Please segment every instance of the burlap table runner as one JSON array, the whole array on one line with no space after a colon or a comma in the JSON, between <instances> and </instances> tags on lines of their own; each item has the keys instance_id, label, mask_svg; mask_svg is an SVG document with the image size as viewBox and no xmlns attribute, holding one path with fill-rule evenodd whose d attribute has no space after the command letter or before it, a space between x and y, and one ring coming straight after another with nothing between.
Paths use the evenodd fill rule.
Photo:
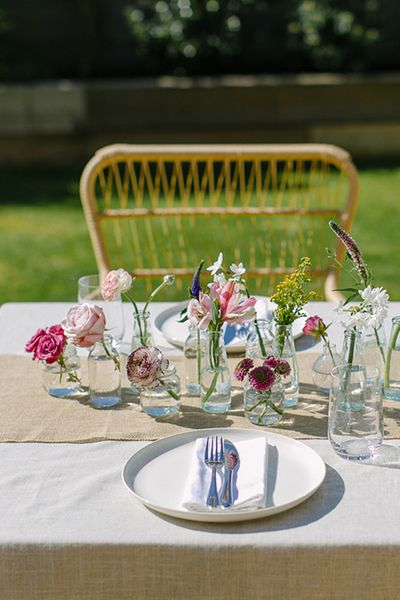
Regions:
<instances>
[{"instance_id":1,"label":"burlap table runner","mask_svg":"<svg viewBox=\"0 0 400 600\"><path fill-rule=\"evenodd\" d=\"M101 410L92 408L85 398L78 400L57 399L48 395L41 385L41 366L25 356L3 355L0 359L0 442L91 442L105 440L152 440L189 430L212 427L258 428L247 420L242 409L242 394L240 388L234 390L232 408L226 415L210 415L201 410L199 400L183 397L180 415L167 420L151 418L140 410L139 400L125 394L122 404L113 409ZM316 355L298 353L301 386L298 406L286 412L284 419L278 426L269 430L299 439L326 438L328 398L318 393L316 388L312 385L311 368ZM385 401L385 435L387 439L400 437L399 419L400 415L400 403ZM182 371L182 359L176 361L178 372ZM236 365L237 359L231 363Z\"/></svg>"}]
</instances>

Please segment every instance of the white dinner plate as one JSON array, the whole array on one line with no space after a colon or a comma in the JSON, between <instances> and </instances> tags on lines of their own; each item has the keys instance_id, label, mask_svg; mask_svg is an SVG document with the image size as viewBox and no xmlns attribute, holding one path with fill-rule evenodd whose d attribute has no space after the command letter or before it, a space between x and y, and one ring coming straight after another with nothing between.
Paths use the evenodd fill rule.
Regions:
<instances>
[{"instance_id":1,"label":"white dinner plate","mask_svg":"<svg viewBox=\"0 0 400 600\"><path fill-rule=\"evenodd\" d=\"M154 325L157 331L162 334L167 341L173 345L182 348L189 331L189 322L178 323L179 316L183 308L187 307L188 301L185 301L172 306L158 314L155 318ZM248 323L243 325L229 326L224 329L224 336L225 346L228 353L235 353L244 352L246 347L246 339L249 329ZM271 313L273 305L268 299L262 298L258 298L255 306L258 318L267 318ZM295 339L301 336L304 325L308 315L307 315L296 320L293 324L293 334Z\"/></svg>"},{"instance_id":2,"label":"white dinner plate","mask_svg":"<svg viewBox=\"0 0 400 600\"><path fill-rule=\"evenodd\" d=\"M310 497L321 485L325 476L325 464L316 452L301 442L272 432L243 429L209 428L179 434L163 438L148 445L134 454L125 464L122 474L122 479L133 496L149 508L167 515L187 520L219 522L245 521L264 517L290 509ZM233 443L258 437L265 436L269 444L266 504L265 508L236 510L212 511L191 511L181 506L185 483L189 473L192 454L196 439L209 435L220 435L228 437Z\"/></svg>"}]
</instances>

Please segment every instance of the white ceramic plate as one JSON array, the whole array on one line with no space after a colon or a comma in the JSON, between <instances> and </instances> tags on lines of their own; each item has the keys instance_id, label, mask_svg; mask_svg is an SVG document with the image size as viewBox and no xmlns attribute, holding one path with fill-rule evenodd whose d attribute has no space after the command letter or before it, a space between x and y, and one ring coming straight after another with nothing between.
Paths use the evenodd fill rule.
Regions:
<instances>
[{"instance_id":1,"label":"white ceramic plate","mask_svg":"<svg viewBox=\"0 0 400 600\"><path fill-rule=\"evenodd\" d=\"M168 308L156 316L154 322L155 327L164 337L168 342L175 346L182 348L187 337L189 329L188 321L181 323L178 322L180 313L189 303L185 301ZM249 325L245 324L240 326L230 326L224 329L224 335L225 345L228 353L237 353L245 351L247 334L249 329ZM272 309L273 304L266 299L262 298L258 298L256 305L256 309L258 318L267 318ZM293 334L295 339L301 336L307 315L296 320L293 324Z\"/></svg>"},{"instance_id":2,"label":"white ceramic plate","mask_svg":"<svg viewBox=\"0 0 400 600\"><path fill-rule=\"evenodd\" d=\"M242 429L211 428L183 433L163 438L150 444L137 452L126 462L122 474L122 479L133 496L149 508L167 515L187 520L219 522L245 521L264 517L290 509L310 497L321 485L325 476L325 464L316 452L301 442L272 432ZM266 507L257 509L197 512L185 509L181 505L185 482L188 476L193 448L197 438L216 434L228 437L233 443L265 435L269 444L267 494Z\"/></svg>"}]
</instances>

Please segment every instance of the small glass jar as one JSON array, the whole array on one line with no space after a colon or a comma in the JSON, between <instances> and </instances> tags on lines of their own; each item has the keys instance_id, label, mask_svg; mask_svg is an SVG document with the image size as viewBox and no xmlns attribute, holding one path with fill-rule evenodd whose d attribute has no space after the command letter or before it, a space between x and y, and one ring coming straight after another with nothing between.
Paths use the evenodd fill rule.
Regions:
<instances>
[{"instance_id":1,"label":"small glass jar","mask_svg":"<svg viewBox=\"0 0 400 600\"><path fill-rule=\"evenodd\" d=\"M112 342L111 336L104 336L103 340L96 342L89 352L88 361L89 391L89 404L95 408L104 409L111 408L117 405L121 402L121 379L119 361L119 355Z\"/></svg>"},{"instance_id":2,"label":"small glass jar","mask_svg":"<svg viewBox=\"0 0 400 600\"><path fill-rule=\"evenodd\" d=\"M185 393L187 396L200 397L201 391L201 378L202 356L204 353L204 347L205 343L203 331L191 324L189 326L189 333L185 341L183 350L184 356L185 386Z\"/></svg>"},{"instance_id":3,"label":"small glass jar","mask_svg":"<svg viewBox=\"0 0 400 600\"><path fill-rule=\"evenodd\" d=\"M64 348L63 353L63 359L64 363L62 366L59 361L49 364L42 362L42 380L43 386L49 395L59 398L76 398L86 394L81 385L80 359L75 346L71 344L67 344Z\"/></svg>"},{"instance_id":4,"label":"small glass jar","mask_svg":"<svg viewBox=\"0 0 400 600\"><path fill-rule=\"evenodd\" d=\"M201 374L201 401L203 410L210 413L219 414L226 413L229 409L231 405L231 382L227 359L226 350L223 341L223 336L221 331L207 331L206 338L206 346Z\"/></svg>"},{"instance_id":5,"label":"small glass jar","mask_svg":"<svg viewBox=\"0 0 400 600\"><path fill-rule=\"evenodd\" d=\"M274 425L280 422L284 413L284 389L282 383L281 378L277 377L274 384L270 390L264 391L258 391L251 388L247 382L244 391L244 408L245 416L254 424L268 426Z\"/></svg>"},{"instance_id":6,"label":"small glass jar","mask_svg":"<svg viewBox=\"0 0 400 600\"><path fill-rule=\"evenodd\" d=\"M285 378L283 385L284 393L285 398L283 404L285 408L288 408L296 406L298 402L299 387L298 368L294 339L291 325L281 325L277 324L276 329L276 341L278 356L286 360L289 364L291 369L289 376Z\"/></svg>"},{"instance_id":7,"label":"small glass jar","mask_svg":"<svg viewBox=\"0 0 400 600\"><path fill-rule=\"evenodd\" d=\"M400 316L396 316L392 318L392 324L386 358L384 377L384 392L385 398L396 401L400 401L400 320Z\"/></svg>"},{"instance_id":8,"label":"small glass jar","mask_svg":"<svg viewBox=\"0 0 400 600\"><path fill-rule=\"evenodd\" d=\"M149 347L153 345L150 322L150 313L148 312L139 311L138 313L134 312L133 315L133 326L132 347L132 351L139 347L144 346Z\"/></svg>"},{"instance_id":9,"label":"small glass jar","mask_svg":"<svg viewBox=\"0 0 400 600\"><path fill-rule=\"evenodd\" d=\"M318 356L313 365L312 370L313 383L322 393L329 394L331 382L331 373L334 368L342 363L342 358L336 353L336 345L331 343L331 344L324 343L322 354Z\"/></svg>"},{"instance_id":10,"label":"small glass jar","mask_svg":"<svg viewBox=\"0 0 400 600\"><path fill-rule=\"evenodd\" d=\"M167 370L163 372L156 385L151 387L142 388L140 394L140 403L143 410L149 415L156 418L170 417L178 413L180 406L180 379L176 373L176 369L174 365L170 364Z\"/></svg>"},{"instance_id":11,"label":"small glass jar","mask_svg":"<svg viewBox=\"0 0 400 600\"><path fill-rule=\"evenodd\" d=\"M271 320L263 319L259 319L259 318L250 324L249 331L246 342L246 357L254 359L264 359L268 356L275 353L275 343Z\"/></svg>"}]
</instances>

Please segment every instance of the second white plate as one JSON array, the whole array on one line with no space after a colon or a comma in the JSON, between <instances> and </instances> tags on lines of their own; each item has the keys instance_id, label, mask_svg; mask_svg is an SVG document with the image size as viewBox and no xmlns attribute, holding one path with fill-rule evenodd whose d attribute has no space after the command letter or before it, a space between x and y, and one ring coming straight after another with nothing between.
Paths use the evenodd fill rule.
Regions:
<instances>
[{"instance_id":1,"label":"second white plate","mask_svg":"<svg viewBox=\"0 0 400 600\"><path fill-rule=\"evenodd\" d=\"M129 492L146 506L163 514L187 520L219 522L245 521L264 517L290 509L310 497L321 485L325 476L325 464L316 452L301 442L272 432L244 429L212 428L183 433L163 438L146 446L133 455L127 462L123 470L122 478ZM192 454L196 439L208 435L221 435L227 437L235 444L243 440L266 436L269 446L266 507L257 509L215 511L189 511L181 506L185 483L189 473Z\"/></svg>"},{"instance_id":2,"label":"second white plate","mask_svg":"<svg viewBox=\"0 0 400 600\"><path fill-rule=\"evenodd\" d=\"M178 347L182 348L189 331L189 326L187 321L183 323L178 322L180 313L189 303L185 301L170 307L158 314L155 318L154 325L157 331L162 334L168 342ZM248 324L238 326L232 326L225 329L224 335L225 345L228 353L235 353L244 352L246 347L246 339L248 332ZM266 318L271 308L270 302L263 298L257 299L256 309L258 318ZM293 334L295 339L301 336L307 316L296 320L293 324Z\"/></svg>"}]
</instances>

